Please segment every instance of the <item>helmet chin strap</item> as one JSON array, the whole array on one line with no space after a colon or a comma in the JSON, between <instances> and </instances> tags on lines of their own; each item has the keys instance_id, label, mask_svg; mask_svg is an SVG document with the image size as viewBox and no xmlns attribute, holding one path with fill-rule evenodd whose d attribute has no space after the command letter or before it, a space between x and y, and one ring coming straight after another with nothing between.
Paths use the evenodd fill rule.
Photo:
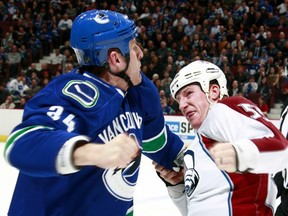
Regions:
<instances>
[{"instance_id":1,"label":"helmet chin strap","mask_svg":"<svg viewBox=\"0 0 288 216\"><path fill-rule=\"evenodd\" d=\"M125 70L118 73L112 72L110 69L108 62L104 63L104 67L106 68L109 73L115 76L119 77L123 79L127 82L129 87L133 86L133 84L130 78L127 74L128 73L126 73L129 66L130 61L130 57L131 56L127 55L125 57L127 64L125 69L123 69Z\"/></svg>"},{"instance_id":2,"label":"helmet chin strap","mask_svg":"<svg viewBox=\"0 0 288 216\"><path fill-rule=\"evenodd\" d=\"M215 104L217 103L209 98L209 93L206 92L205 94L208 102L209 104L209 111L211 109L214 104Z\"/></svg>"}]
</instances>

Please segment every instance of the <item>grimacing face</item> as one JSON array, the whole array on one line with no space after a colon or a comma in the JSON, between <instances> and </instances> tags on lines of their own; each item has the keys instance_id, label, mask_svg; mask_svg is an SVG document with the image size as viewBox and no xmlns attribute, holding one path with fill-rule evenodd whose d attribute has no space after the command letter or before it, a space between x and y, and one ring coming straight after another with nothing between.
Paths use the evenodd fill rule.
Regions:
<instances>
[{"instance_id":1,"label":"grimacing face","mask_svg":"<svg viewBox=\"0 0 288 216\"><path fill-rule=\"evenodd\" d=\"M207 99L206 95L202 90L199 85L195 84L190 84L180 89L176 96L176 99L179 104L179 108L188 121L190 122L193 128L198 129L199 129L203 122L206 117L210 107L210 104Z\"/></svg>"}]
</instances>

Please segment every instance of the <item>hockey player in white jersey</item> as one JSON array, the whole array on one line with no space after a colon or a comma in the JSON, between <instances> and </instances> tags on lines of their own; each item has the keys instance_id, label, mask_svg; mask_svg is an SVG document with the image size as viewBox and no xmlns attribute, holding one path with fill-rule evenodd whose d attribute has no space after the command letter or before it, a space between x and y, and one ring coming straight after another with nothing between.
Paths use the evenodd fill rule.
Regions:
<instances>
[{"instance_id":1,"label":"hockey player in white jersey","mask_svg":"<svg viewBox=\"0 0 288 216\"><path fill-rule=\"evenodd\" d=\"M116 12L103 10L91 10L81 14L74 20L71 32L71 44L77 56L79 67L69 73L56 77L42 90L26 104L22 123L15 127L8 138L5 149L5 157L10 164L20 170L18 179L9 210L8 216L97 216L133 216L133 194L137 181L142 153L166 167L172 169L174 160L184 145L179 137L172 133L165 124L158 92L153 83L140 71L143 54L136 41L137 29L135 23L122 14Z\"/></svg>"},{"instance_id":2,"label":"hockey player in white jersey","mask_svg":"<svg viewBox=\"0 0 288 216\"><path fill-rule=\"evenodd\" d=\"M209 62L197 60L180 70L173 80L170 86L171 92L174 98L179 104L180 109L195 130L196 136L185 153L184 160L185 164L184 173L184 185L181 181L181 174L165 169L156 163L156 169L167 184L168 191L172 199L183 215L192 216L202 216L206 215L221 216L274 216L277 189L272 178L272 174L283 169L287 163L288 152L286 139L274 125L265 116L255 104L243 97L236 96L228 97L225 76L219 67Z\"/></svg>"}]
</instances>

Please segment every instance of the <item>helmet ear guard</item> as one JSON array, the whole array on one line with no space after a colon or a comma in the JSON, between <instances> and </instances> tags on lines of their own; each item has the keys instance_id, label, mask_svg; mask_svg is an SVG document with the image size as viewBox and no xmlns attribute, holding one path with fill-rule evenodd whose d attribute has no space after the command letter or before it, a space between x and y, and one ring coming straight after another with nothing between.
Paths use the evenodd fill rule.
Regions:
<instances>
[{"instance_id":1,"label":"helmet ear guard","mask_svg":"<svg viewBox=\"0 0 288 216\"><path fill-rule=\"evenodd\" d=\"M77 16L73 23L71 31L70 43L76 54L78 62L80 66L92 66L90 65L104 66L107 61L108 51L112 48L118 48L121 52L125 58L129 53L129 42L137 36L137 29L135 24L131 19L130 21L126 15L120 13L106 10L91 10L83 13Z\"/></svg>"},{"instance_id":2,"label":"helmet ear guard","mask_svg":"<svg viewBox=\"0 0 288 216\"><path fill-rule=\"evenodd\" d=\"M221 98L222 100L223 96L228 96L227 85L227 81L225 76L222 70L216 65L210 62L199 60L198 60L189 64L181 69L175 76L170 85L170 90L173 97L176 101L176 94L177 94L179 90L188 85L195 82L199 83L202 89L205 93L209 93L210 81L215 80L217 80L220 87L220 100Z\"/></svg>"}]
</instances>

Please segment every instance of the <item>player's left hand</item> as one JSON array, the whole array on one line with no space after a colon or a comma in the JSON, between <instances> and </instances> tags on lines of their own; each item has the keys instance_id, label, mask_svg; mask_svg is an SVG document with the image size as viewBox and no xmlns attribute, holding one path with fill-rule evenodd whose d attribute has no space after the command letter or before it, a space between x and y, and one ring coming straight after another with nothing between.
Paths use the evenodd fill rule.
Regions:
<instances>
[{"instance_id":1,"label":"player's left hand","mask_svg":"<svg viewBox=\"0 0 288 216\"><path fill-rule=\"evenodd\" d=\"M158 173L162 180L167 181L165 182L172 185L176 185L182 183L183 183L184 175L184 171L175 172L177 171L167 169L160 165L154 161L151 163L154 165L155 169Z\"/></svg>"},{"instance_id":2,"label":"player's left hand","mask_svg":"<svg viewBox=\"0 0 288 216\"><path fill-rule=\"evenodd\" d=\"M214 146L209 149L209 151L216 164L219 169L224 170L228 172L236 172L237 170L237 155L235 150L232 144L230 143L215 143Z\"/></svg>"}]
</instances>

